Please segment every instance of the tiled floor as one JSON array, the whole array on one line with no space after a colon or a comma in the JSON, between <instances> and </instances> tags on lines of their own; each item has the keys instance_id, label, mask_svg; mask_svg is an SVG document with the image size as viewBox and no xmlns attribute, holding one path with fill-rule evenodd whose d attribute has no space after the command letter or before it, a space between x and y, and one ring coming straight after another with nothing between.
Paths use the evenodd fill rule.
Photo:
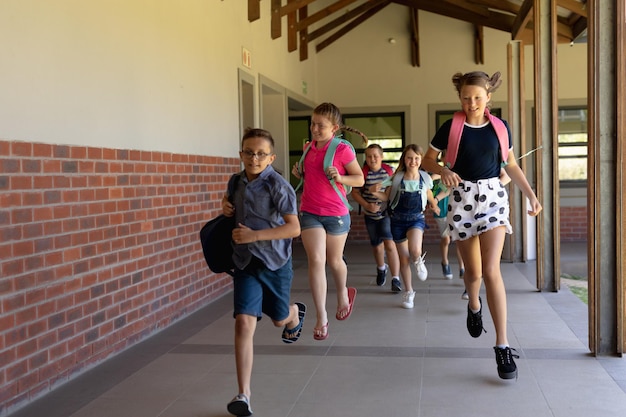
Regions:
<instances>
[{"instance_id":1,"label":"tiled floor","mask_svg":"<svg viewBox=\"0 0 626 417\"><path fill-rule=\"evenodd\" d=\"M498 379L492 346L496 335L488 311L484 310L486 334L477 339L470 338L465 327L466 302L461 300L462 282L457 278L446 280L442 278L436 248L430 249L427 258L429 280L416 283L415 309L400 309L400 296L376 285L369 246L351 245L346 252L350 272L349 284L358 288L354 312L346 322L331 321L327 341L313 341L314 310L307 284L305 258L300 247L295 250L293 298L309 304L309 316L305 322L303 337L296 344L286 345L280 341L280 331L265 317L257 327L251 405L257 417L374 417L411 416L428 417L461 416L606 417L626 415L626 358L592 358L587 347L587 307L566 289L556 293L538 293L534 289L535 264L502 263L509 301L509 341L519 352L519 379L506 381ZM14 413L15 417L227 417L226 404L237 392L232 342L234 325L229 294L181 322L76 379L36 402ZM576 260L585 249L563 245L564 255ZM331 282L328 309L332 318L336 303ZM568 268L580 267L584 276L586 266L568 262Z\"/></svg>"}]
</instances>

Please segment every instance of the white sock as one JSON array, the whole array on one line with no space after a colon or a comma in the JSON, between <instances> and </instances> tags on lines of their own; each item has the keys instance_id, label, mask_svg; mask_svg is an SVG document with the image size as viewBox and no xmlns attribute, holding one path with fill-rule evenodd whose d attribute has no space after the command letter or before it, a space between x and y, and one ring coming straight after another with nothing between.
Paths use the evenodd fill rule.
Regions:
<instances>
[{"instance_id":1,"label":"white sock","mask_svg":"<svg viewBox=\"0 0 626 417\"><path fill-rule=\"evenodd\" d=\"M377 268L378 270L383 271L386 269L385 265L381 266L378 266Z\"/></svg>"},{"instance_id":2,"label":"white sock","mask_svg":"<svg viewBox=\"0 0 626 417\"><path fill-rule=\"evenodd\" d=\"M505 345L497 345L496 347L500 349L506 349L504 348L508 347L510 346L507 344L503 344Z\"/></svg>"}]
</instances>

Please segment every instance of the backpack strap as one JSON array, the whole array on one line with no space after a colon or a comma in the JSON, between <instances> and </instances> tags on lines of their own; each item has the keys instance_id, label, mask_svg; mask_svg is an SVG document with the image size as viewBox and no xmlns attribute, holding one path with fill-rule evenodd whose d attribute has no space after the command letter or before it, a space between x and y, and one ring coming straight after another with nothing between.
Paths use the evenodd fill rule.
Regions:
<instances>
[{"instance_id":1,"label":"backpack strap","mask_svg":"<svg viewBox=\"0 0 626 417\"><path fill-rule=\"evenodd\" d=\"M393 169L390 165L383 163L382 163L381 167L386 171L389 176L392 176L393 174Z\"/></svg>"},{"instance_id":2,"label":"backpack strap","mask_svg":"<svg viewBox=\"0 0 626 417\"><path fill-rule=\"evenodd\" d=\"M323 163L324 172L333 165L334 158L336 150L340 143L348 144L356 155L354 148L350 142L346 140L337 137L333 137L326 152ZM350 212L353 208L348 201L346 196L351 190L351 187L343 185L346 192L346 195L341 192L338 187L335 180L332 178L328 178L333 188L341 200Z\"/></svg>"},{"instance_id":3,"label":"backpack strap","mask_svg":"<svg viewBox=\"0 0 626 417\"><path fill-rule=\"evenodd\" d=\"M234 201L234 195L236 191L238 184L242 174L245 172L243 171L236 173L231 176L227 184L228 199L232 204Z\"/></svg>"},{"instance_id":4,"label":"backpack strap","mask_svg":"<svg viewBox=\"0 0 626 417\"><path fill-rule=\"evenodd\" d=\"M396 207L399 201L401 184L404 175L404 171L397 171L392 177L392 182L391 189L388 201L388 206L392 211Z\"/></svg>"},{"instance_id":5,"label":"backpack strap","mask_svg":"<svg viewBox=\"0 0 626 417\"><path fill-rule=\"evenodd\" d=\"M313 140L306 145L305 146L303 150L303 153L298 163L298 169L300 176L300 180L298 184L295 188L296 193L303 185L304 177L304 160L306 155L313 144Z\"/></svg>"},{"instance_id":6,"label":"backpack strap","mask_svg":"<svg viewBox=\"0 0 626 417\"><path fill-rule=\"evenodd\" d=\"M444 160L447 167L449 168L453 168L457 157L462 133L466 119L465 113L461 111L454 113L448 139L448 144ZM502 167L507 164L509 148L509 137L507 128L503 121L497 117L492 115L486 107L485 109L485 114L493 127L499 140L502 159Z\"/></svg>"}]
</instances>

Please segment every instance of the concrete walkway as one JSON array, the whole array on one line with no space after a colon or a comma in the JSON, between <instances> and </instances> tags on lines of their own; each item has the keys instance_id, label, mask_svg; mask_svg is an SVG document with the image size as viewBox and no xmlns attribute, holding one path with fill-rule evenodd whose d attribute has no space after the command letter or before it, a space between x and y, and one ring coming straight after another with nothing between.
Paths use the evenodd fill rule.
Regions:
<instances>
[{"instance_id":1,"label":"concrete walkway","mask_svg":"<svg viewBox=\"0 0 626 417\"><path fill-rule=\"evenodd\" d=\"M555 293L539 293L534 288L535 264L502 263L508 297L510 343L519 353L519 379L506 381L498 378L493 350L495 332L488 310L484 309L484 323L487 333L476 339L468 335L465 324L467 302L461 300L463 285L460 279L444 280L435 248L430 248L426 259L430 274L427 282L415 282L416 294L414 310L400 308L400 295L391 293L389 285L377 287L369 246L351 244L346 251L349 268L349 284L358 288L354 312L347 321L330 320L329 338L322 342L313 340L314 310L308 287L306 261L301 246L295 249L293 298L310 306L301 340L291 346L280 342L281 330L274 328L266 317L258 323L256 338L252 407L258 417L391 417L396 416L435 417L510 416L525 417L622 417L626 415L626 360L621 358L594 358L587 348L587 306L566 289ZM232 299L229 294L170 328L83 375L29 406L15 413L15 417L227 417L226 404L237 392L233 347ZM337 307L332 281L329 285L328 312L332 318Z\"/></svg>"}]
</instances>

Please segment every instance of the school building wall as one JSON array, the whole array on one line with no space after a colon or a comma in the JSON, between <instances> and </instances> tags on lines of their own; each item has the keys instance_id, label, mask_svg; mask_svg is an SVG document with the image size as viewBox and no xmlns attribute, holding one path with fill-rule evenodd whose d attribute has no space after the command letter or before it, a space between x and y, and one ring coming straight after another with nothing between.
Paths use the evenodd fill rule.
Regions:
<instances>
[{"instance_id":1,"label":"school building wall","mask_svg":"<svg viewBox=\"0 0 626 417\"><path fill-rule=\"evenodd\" d=\"M424 68L409 67L409 44L400 35L408 21L405 6L392 5L319 54L310 47L308 60L301 62L297 53L287 53L286 21L281 39L270 39L270 2L261 2L261 20L247 21L247 2L191 0L180 2L155 2L151 0L56 0L2 0L0 8L0 170L0 416L4 416L223 295L232 289L228 276L213 274L205 267L197 235L202 224L220 211L219 201L229 175L237 169L240 137L238 75L239 69L254 78L266 77L314 102L333 101L341 107L409 105L413 139L425 142L427 102L451 102L448 74L474 68L467 25L450 19L430 21L435 16L420 12ZM486 32L488 72L505 69L502 34ZM454 46L455 56L440 57L430 38ZM251 68L242 66L243 47L251 53ZM255 102L254 124L260 125L259 104ZM386 38L399 38L393 50ZM379 43L373 32L383 31Z\"/></svg>"}]
</instances>

